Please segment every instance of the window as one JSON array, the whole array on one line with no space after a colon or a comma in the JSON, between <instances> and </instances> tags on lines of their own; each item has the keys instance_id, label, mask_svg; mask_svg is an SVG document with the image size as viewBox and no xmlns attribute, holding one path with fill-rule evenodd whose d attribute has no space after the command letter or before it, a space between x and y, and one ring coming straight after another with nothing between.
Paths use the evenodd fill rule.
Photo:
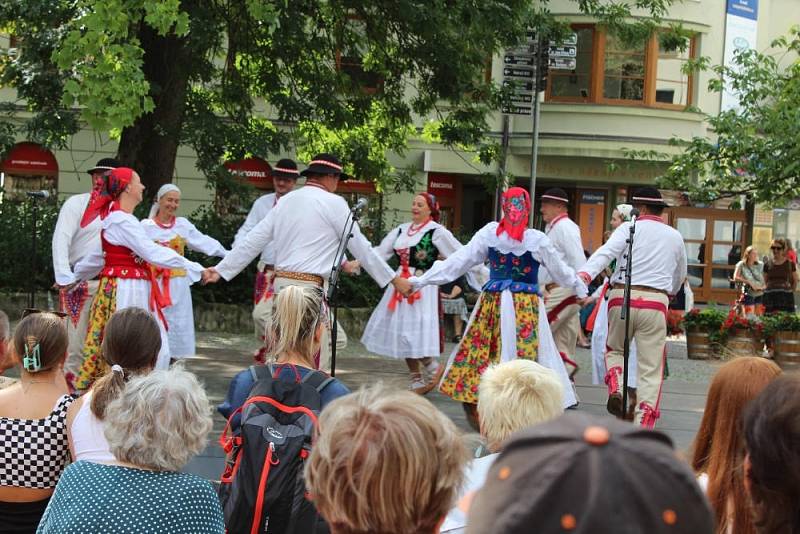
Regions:
<instances>
[{"instance_id":1,"label":"window","mask_svg":"<svg viewBox=\"0 0 800 534\"><path fill-rule=\"evenodd\" d=\"M695 54L695 38L690 39L684 48L671 49L664 45L668 40L656 35L639 45L626 44L621 38L608 33L602 28L584 25L576 25L572 27L577 37L576 60L573 69L564 68L564 63L554 65L550 70L546 100L553 102L577 102L614 104L684 109L691 105L692 77L683 72L683 67Z\"/></svg>"}]
</instances>

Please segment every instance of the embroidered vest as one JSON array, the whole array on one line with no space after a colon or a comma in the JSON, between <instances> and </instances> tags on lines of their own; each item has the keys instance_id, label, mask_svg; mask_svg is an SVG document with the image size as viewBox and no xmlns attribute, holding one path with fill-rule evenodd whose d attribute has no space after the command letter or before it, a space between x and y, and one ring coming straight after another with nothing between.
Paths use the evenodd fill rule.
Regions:
<instances>
[{"instance_id":1,"label":"embroidered vest","mask_svg":"<svg viewBox=\"0 0 800 534\"><path fill-rule=\"evenodd\" d=\"M430 269L439 256L439 252L437 248L433 243L433 234L436 229L431 229L424 233L422 237L417 244L405 249L395 249L395 253L403 269L418 269L424 271Z\"/></svg>"},{"instance_id":2,"label":"embroidered vest","mask_svg":"<svg viewBox=\"0 0 800 534\"><path fill-rule=\"evenodd\" d=\"M538 277L539 263L533 257L530 251L526 251L523 255L519 256L512 253L502 253L490 246L488 255L490 266L490 280L484 285L483 290L489 292L501 292L507 289L514 293L524 293L539 294Z\"/></svg>"},{"instance_id":3,"label":"embroidered vest","mask_svg":"<svg viewBox=\"0 0 800 534\"><path fill-rule=\"evenodd\" d=\"M101 242L105 260L105 264L101 272L101 276L130 279L150 279L150 270L149 265L146 261L139 257L130 249L126 247L112 244L105 239L104 232L101 232Z\"/></svg>"}]
</instances>

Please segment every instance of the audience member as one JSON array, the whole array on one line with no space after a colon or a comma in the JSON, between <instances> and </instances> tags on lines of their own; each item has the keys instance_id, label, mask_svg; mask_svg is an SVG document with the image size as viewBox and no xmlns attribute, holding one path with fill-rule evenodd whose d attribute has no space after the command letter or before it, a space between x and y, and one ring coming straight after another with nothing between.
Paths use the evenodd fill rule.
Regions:
<instances>
[{"instance_id":1,"label":"audience member","mask_svg":"<svg viewBox=\"0 0 800 534\"><path fill-rule=\"evenodd\" d=\"M800 375L789 373L768 384L759 396L752 401L746 410L744 420L746 455L744 466L745 474L745 485L749 493L754 523L759 534L800 534Z\"/></svg>"},{"instance_id":2,"label":"audience member","mask_svg":"<svg viewBox=\"0 0 800 534\"><path fill-rule=\"evenodd\" d=\"M274 360L272 364L279 379L287 381L299 381L316 368L315 356L319 351L327 320L322 289L310 286L291 285L283 287L275 298L272 318L268 333L273 345ZM217 408L226 419L238 408L243 405L255 381L254 374L248 369L237 375L231 382L225 401ZM342 382L334 378L319 392L323 408L333 400L351 392ZM234 429L239 423L234 422Z\"/></svg>"},{"instance_id":3,"label":"audience member","mask_svg":"<svg viewBox=\"0 0 800 534\"><path fill-rule=\"evenodd\" d=\"M105 408L105 436L116 461L108 464L81 461L71 464L65 471L39 525L37 533L90 532L116 533L131 532L161 532L193 534L215 533L223 534L225 530L221 508L216 493L209 482L195 475L180 472L190 459L204 448L212 423L209 404L202 386L192 374L178 367L132 378L117 397Z\"/></svg>"},{"instance_id":4,"label":"audience member","mask_svg":"<svg viewBox=\"0 0 800 534\"><path fill-rule=\"evenodd\" d=\"M21 366L19 382L0 391L0 529L4 532L32 532L36 527L68 460L68 450L65 424L67 408L72 402L63 373L63 366L67 355L68 337L65 321L55 314L35 312L25 316L17 326L13 339L12 356Z\"/></svg>"},{"instance_id":5,"label":"audience member","mask_svg":"<svg viewBox=\"0 0 800 534\"><path fill-rule=\"evenodd\" d=\"M427 534L435 533L453 503L462 480L466 451L455 425L427 400L409 391L396 391L377 385L338 399L323 410L319 422L319 435L306 466L305 474L308 488L319 511L329 524L333 534L364 534L368 533Z\"/></svg>"},{"instance_id":6,"label":"audience member","mask_svg":"<svg viewBox=\"0 0 800 534\"><path fill-rule=\"evenodd\" d=\"M67 413L67 425L70 449L73 461L82 460L107 463L115 461L104 435L104 418L107 405L121 394L127 381L136 376L146 374L152 371L156 364L161 345L160 331L157 322L149 312L140 308L132 307L116 311L107 322L101 347L101 354L111 371L99 378L87 392L70 406Z\"/></svg>"},{"instance_id":7,"label":"audience member","mask_svg":"<svg viewBox=\"0 0 800 534\"><path fill-rule=\"evenodd\" d=\"M15 366L14 360L12 353L9 349L9 343L11 335L10 324L7 315L0 309L0 389L10 386L16 381L12 379L2 376L5 372Z\"/></svg>"},{"instance_id":8,"label":"audience member","mask_svg":"<svg viewBox=\"0 0 800 534\"><path fill-rule=\"evenodd\" d=\"M689 467L677 459L670 438L659 432L636 427L621 421L573 412L516 434L505 446L490 470L486 485L476 494L469 506L467 533L483 534L493 532L507 534L569 532L573 534L599 534L624 532L656 534L710 534L713 530L713 518L709 507Z\"/></svg>"},{"instance_id":9,"label":"audience member","mask_svg":"<svg viewBox=\"0 0 800 534\"><path fill-rule=\"evenodd\" d=\"M484 485L490 467L502 449L502 445L513 433L534 425L554 419L563 413L563 388L555 372L533 361L518 359L490 367L482 376L479 387L478 413L481 433L491 454L474 459L466 468L466 482L460 493L460 497L475 491ZM449 513L441 529L442 533L455 534L463 532L466 524L466 515L460 506L456 506Z\"/></svg>"},{"instance_id":10,"label":"audience member","mask_svg":"<svg viewBox=\"0 0 800 534\"><path fill-rule=\"evenodd\" d=\"M728 362L719 369L710 385L704 414L694 443L692 465L702 489L706 492L715 514L716 533L755 534L755 528L748 509L744 481L743 463L745 454L743 422L743 414L746 406L772 381L780 375L781 369L772 361L755 357L741 357Z\"/></svg>"}]
</instances>

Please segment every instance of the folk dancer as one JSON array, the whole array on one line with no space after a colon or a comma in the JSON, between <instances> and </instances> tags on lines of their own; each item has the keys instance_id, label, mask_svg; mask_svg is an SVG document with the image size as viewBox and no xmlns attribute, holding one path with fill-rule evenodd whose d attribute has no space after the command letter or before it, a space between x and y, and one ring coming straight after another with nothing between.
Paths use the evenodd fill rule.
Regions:
<instances>
[{"instance_id":1,"label":"folk dancer","mask_svg":"<svg viewBox=\"0 0 800 534\"><path fill-rule=\"evenodd\" d=\"M52 240L52 256L55 279L55 285L61 288L59 292L60 310L68 314L67 324L69 339L68 354L64 369L68 384L72 385L83 362L83 347L88 327L90 306L85 305L97 294L98 280L84 281L67 291L63 286L69 286L74 279L74 266L94 249L100 246L101 221L97 219L84 227L79 223L90 201L91 192L73 195L66 200L60 208ZM87 171L91 178L92 184L106 173L120 166L119 162L112 158L101 158L95 166Z\"/></svg>"},{"instance_id":2,"label":"folk dancer","mask_svg":"<svg viewBox=\"0 0 800 534\"><path fill-rule=\"evenodd\" d=\"M670 297L680 289L687 274L687 263L685 247L681 234L663 222L661 215L666 206L659 191L652 187L643 187L634 192L631 204L642 213L637 219L632 253L630 331L632 338L636 340L638 364L632 371L637 374L638 403L633 422L652 429L660 415L660 403L666 354L665 347L667 311ZM623 369L623 349L625 333L625 321L620 318L624 292L624 275L619 269L612 277L608 304L609 326L606 359L607 372L605 378L608 389L607 411L619 418L625 417L621 389ZM632 222L625 222L616 229L608 241L593 254L579 274L586 281L590 280L617 258L624 262Z\"/></svg>"},{"instance_id":3,"label":"folk dancer","mask_svg":"<svg viewBox=\"0 0 800 534\"><path fill-rule=\"evenodd\" d=\"M98 376L106 372L100 353L105 325L112 314L119 309L138 307L149 310L159 320L161 343L156 369L166 369L170 356L165 320L162 309L169 304L159 290L158 282L150 265L165 268L184 269L191 280L196 281L201 278L203 267L186 259L167 247L159 246L148 238L139 222L131 212L141 202L144 187L138 174L129 168L119 167L95 182L90 202L81 220L81 226L85 227L99 217L102 222L101 243L74 267L74 277L68 283L76 284L100 275L99 286L91 306L88 329L83 352L84 359L75 384L77 390L87 390Z\"/></svg>"},{"instance_id":4,"label":"folk dancer","mask_svg":"<svg viewBox=\"0 0 800 534\"><path fill-rule=\"evenodd\" d=\"M162 186L157 192L156 200L151 209L149 218L142 220L141 223L147 237L160 245L168 247L184 257L186 248L208 255L223 258L228 252L219 241L202 233L187 219L175 215L180 203L181 193L178 187L170 183ZM157 276L161 281L161 291L172 304L162 309L168 325L168 338L171 358L177 359L193 356L196 352L192 297L190 287L192 282L183 268L154 268Z\"/></svg>"},{"instance_id":5,"label":"folk dancer","mask_svg":"<svg viewBox=\"0 0 800 534\"><path fill-rule=\"evenodd\" d=\"M387 287L382 299L373 312L360 339L368 351L387 357L405 359L410 375L410 390L423 395L438 384L445 368L439 364L439 356L443 350L443 337L440 328L440 300L438 286L428 286L406 298L392 287ZM413 198L411 209L412 221L391 230L374 250L384 261L396 256L399 263L397 274L404 278L421 275L432 266L438 258L446 258L463 246L449 230L438 223L439 208L434 195L423 191ZM476 268L476 274L480 277L485 269L482 265ZM480 290L480 283L474 282L476 290Z\"/></svg>"},{"instance_id":6,"label":"folk dancer","mask_svg":"<svg viewBox=\"0 0 800 534\"><path fill-rule=\"evenodd\" d=\"M286 196L217 266L208 269L204 275L204 283L217 282L221 277L229 281L261 252L268 243L272 243L275 251L275 267L274 290L277 294L282 287L289 285L308 285L325 288L343 234L351 214L346 202L343 198L334 194L340 178L347 177L338 158L329 154L318 154L301 174L307 177L306 185ZM410 289L410 282L396 274L374 251L356 223L353 228L353 235L348 244L348 250L382 288L391 282L402 293ZM319 361L320 369L330 370L330 323L324 331Z\"/></svg>"},{"instance_id":7,"label":"folk dancer","mask_svg":"<svg viewBox=\"0 0 800 534\"><path fill-rule=\"evenodd\" d=\"M577 403L571 383L546 320L541 320L546 314L538 279L540 266L548 269L553 279L563 287L569 288L582 298L587 295L587 286L563 260L551 240L543 233L527 227L531 204L527 190L513 186L504 193L502 199L503 217L500 222L490 222L475 234L470 242L443 261L437 262L420 277L412 277L413 290L417 291L429 284L439 285L456 279L473 267L489 261L490 279L485 285L471 316L463 338L451 356L439 388L441 392L462 403L471 422L475 423L480 377L489 365L521 358L535 360L558 373L564 388L564 406L569 407Z\"/></svg>"},{"instance_id":8,"label":"folk dancer","mask_svg":"<svg viewBox=\"0 0 800 534\"><path fill-rule=\"evenodd\" d=\"M603 383L607 372L605 358L608 333L608 300L611 284L611 277L607 277L599 290L596 307L590 319L593 323L591 343L592 361L592 383L597 384ZM613 210L610 223L612 231L617 229L623 222L630 221L633 206L629 204L620 204ZM631 372L628 377L629 403L629 414L632 415L636 404L636 372ZM633 340L630 345L630 358L629 363L630 369L637 369L636 344ZM609 265L611 275L622 266L619 257Z\"/></svg>"},{"instance_id":9,"label":"folk dancer","mask_svg":"<svg viewBox=\"0 0 800 534\"><path fill-rule=\"evenodd\" d=\"M277 162L271 173L274 192L263 195L255 201L244 222L235 235L232 248L241 243L249 232L275 207L280 198L293 190L300 175L295 162L287 157ZM274 261L274 252L272 243L267 243L262 251L258 261L254 289L253 310L252 315L254 323L256 337L263 343L272 308L270 300L273 295Z\"/></svg>"},{"instance_id":10,"label":"folk dancer","mask_svg":"<svg viewBox=\"0 0 800 534\"><path fill-rule=\"evenodd\" d=\"M575 358L576 347L581 327L580 320L580 310L574 288L562 286L555 281L551 273L546 268L540 273L539 282L545 291L545 304L547 311L547 318L561 358L572 367L571 377L577 372L578 368ZM579 226L569 218L567 212L569 199L565 191L559 188L550 188L540 198L541 204L540 211L546 224L545 231L551 242L569 267L577 272L584 264L586 260L583 249Z\"/></svg>"}]
</instances>

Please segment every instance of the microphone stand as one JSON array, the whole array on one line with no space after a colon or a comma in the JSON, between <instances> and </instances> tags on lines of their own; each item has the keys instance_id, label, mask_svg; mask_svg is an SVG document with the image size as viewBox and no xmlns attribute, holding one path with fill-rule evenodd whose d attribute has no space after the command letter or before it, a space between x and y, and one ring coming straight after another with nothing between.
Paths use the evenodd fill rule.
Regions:
<instances>
[{"instance_id":1,"label":"microphone stand","mask_svg":"<svg viewBox=\"0 0 800 534\"><path fill-rule=\"evenodd\" d=\"M31 196L30 200L32 208L32 219L31 242L31 268L29 294L28 305L29 308L35 308L37 261L37 228L36 228L38 220L38 200L36 196Z\"/></svg>"},{"instance_id":2,"label":"microphone stand","mask_svg":"<svg viewBox=\"0 0 800 534\"><path fill-rule=\"evenodd\" d=\"M331 325L331 376L335 376L336 357L337 353L338 321L338 305L337 301L338 285L347 248L349 241L353 236L353 229L356 223L360 218L361 206L357 205L351 211L342 235L332 268L328 283L328 288L326 298L332 316Z\"/></svg>"},{"instance_id":3,"label":"microphone stand","mask_svg":"<svg viewBox=\"0 0 800 534\"><path fill-rule=\"evenodd\" d=\"M627 242L626 264L624 268L625 274L623 304L619 318L625 322L625 332L623 350L623 375L622 396L623 420L628 411L628 382L630 350L630 316L631 294L632 266L632 250L633 246L636 222L638 216L638 212L631 217L630 233Z\"/></svg>"}]
</instances>

